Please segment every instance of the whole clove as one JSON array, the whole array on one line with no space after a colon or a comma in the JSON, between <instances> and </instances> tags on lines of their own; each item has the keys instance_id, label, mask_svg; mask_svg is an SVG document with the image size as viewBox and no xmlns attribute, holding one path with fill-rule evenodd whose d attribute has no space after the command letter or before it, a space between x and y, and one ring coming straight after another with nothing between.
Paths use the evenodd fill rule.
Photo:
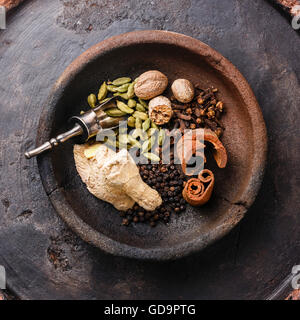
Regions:
<instances>
[{"instance_id":1,"label":"whole clove","mask_svg":"<svg viewBox=\"0 0 300 320\"><path fill-rule=\"evenodd\" d=\"M172 108L175 110L179 109L177 110L182 110L186 109L186 105L181 105L173 103L172 104Z\"/></svg>"},{"instance_id":2,"label":"whole clove","mask_svg":"<svg viewBox=\"0 0 300 320\"><path fill-rule=\"evenodd\" d=\"M175 113L178 119L180 119L190 121L192 119L191 115L186 115L182 113L178 112L175 111Z\"/></svg>"}]
</instances>

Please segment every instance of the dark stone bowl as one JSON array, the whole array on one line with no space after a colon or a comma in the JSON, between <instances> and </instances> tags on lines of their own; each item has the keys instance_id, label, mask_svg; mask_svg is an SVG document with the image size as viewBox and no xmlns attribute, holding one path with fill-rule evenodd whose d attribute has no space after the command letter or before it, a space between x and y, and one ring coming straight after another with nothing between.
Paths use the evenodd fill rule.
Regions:
<instances>
[{"instance_id":1,"label":"dark stone bowl","mask_svg":"<svg viewBox=\"0 0 300 320\"><path fill-rule=\"evenodd\" d=\"M113 37L94 46L77 58L63 73L56 83L44 108L39 127L37 142L38 145L66 129L67 118L87 108L86 97L92 92L97 92L102 81L128 75L134 78L146 70L157 69L166 74L171 82L178 77L190 79L193 83L200 83L204 87L213 86L219 89L219 97L225 104L226 112L222 121L226 128L222 141L227 149L229 158L228 165L225 169L218 169L210 158L206 166L215 173L215 189L210 202L201 208L188 207L187 211L180 215L173 214L169 225L159 224L155 229L143 224L133 224L128 227L122 226L118 212L109 204L99 200L90 194L77 173L74 163L71 142L61 146L54 151L38 158L38 164L44 187L57 212L73 230L86 241L111 254L141 259L164 260L178 258L202 249L226 234L241 220L254 200L259 188L265 167L267 143L265 124L259 107L251 89L245 79L230 62L217 52L198 40L176 33L161 31L139 31Z\"/></svg>"}]
</instances>

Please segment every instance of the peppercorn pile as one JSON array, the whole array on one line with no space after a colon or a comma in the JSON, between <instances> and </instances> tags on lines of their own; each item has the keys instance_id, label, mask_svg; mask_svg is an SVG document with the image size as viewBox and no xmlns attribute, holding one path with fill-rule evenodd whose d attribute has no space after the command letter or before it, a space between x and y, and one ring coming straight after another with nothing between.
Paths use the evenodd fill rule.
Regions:
<instances>
[{"instance_id":1,"label":"peppercorn pile","mask_svg":"<svg viewBox=\"0 0 300 320\"><path fill-rule=\"evenodd\" d=\"M191 129L202 128L207 127L214 131L219 138L223 134L224 128L220 121L222 115L224 111L223 102L218 100L216 96L218 89L214 88L201 89L200 85L195 85L196 93L194 99L189 103L183 104L177 101L175 97L171 97L172 107L174 111L174 115L172 120L169 124L170 128L178 128L182 131L185 129Z\"/></svg>"},{"instance_id":2,"label":"peppercorn pile","mask_svg":"<svg viewBox=\"0 0 300 320\"><path fill-rule=\"evenodd\" d=\"M122 225L128 225L132 222L136 223L141 222L149 223L151 227L155 227L158 222L161 221L168 223L172 213L180 214L182 212L186 210L186 202L183 198L182 193L185 177L179 165L174 165L174 161L171 160L170 164L150 164L139 165L140 174L144 182L159 192L163 200L162 205L155 210L150 212L137 205L125 212L120 212L120 216L123 217Z\"/></svg>"}]
</instances>

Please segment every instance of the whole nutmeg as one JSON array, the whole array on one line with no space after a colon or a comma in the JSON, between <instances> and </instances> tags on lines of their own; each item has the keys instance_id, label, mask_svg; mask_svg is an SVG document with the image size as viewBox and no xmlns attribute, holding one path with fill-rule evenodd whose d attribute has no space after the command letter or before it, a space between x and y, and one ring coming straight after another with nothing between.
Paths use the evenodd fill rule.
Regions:
<instances>
[{"instance_id":1,"label":"whole nutmeg","mask_svg":"<svg viewBox=\"0 0 300 320\"><path fill-rule=\"evenodd\" d=\"M166 88L168 84L168 79L164 74L159 71L155 70L150 70L140 75L137 80L134 86L134 89L136 96L142 99L147 100L151 99L163 93Z\"/></svg>"},{"instance_id":2,"label":"whole nutmeg","mask_svg":"<svg viewBox=\"0 0 300 320\"><path fill-rule=\"evenodd\" d=\"M149 101L149 117L154 123L158 125L162 125L168 123L173 115L173 111L171 106L171 102L167 97L161 96L157 96Z\"/></svg>"},{"instance_id":3,"label":"whole nutmeg","mask_svg":"<svg viewBox=\"0 0 300 320\"><path fill-rule=\"evenodd\" d=\"M187 103L192 101L194 97L194 87L192 83L189 80L185 79L178 79L174 81L171 87L173 94L178 101L183 103Z\"/></svg>"}]
</instances>

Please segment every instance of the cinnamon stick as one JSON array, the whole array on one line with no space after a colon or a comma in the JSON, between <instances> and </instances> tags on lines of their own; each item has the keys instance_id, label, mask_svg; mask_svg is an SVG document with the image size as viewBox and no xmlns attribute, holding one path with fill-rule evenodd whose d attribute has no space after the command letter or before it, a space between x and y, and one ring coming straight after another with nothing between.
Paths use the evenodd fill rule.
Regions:
<instances>
[{"instance_id":1,"label":"cinnamon stick","mask_svg":"<svg viewBox=\"0 0 300 320\"><path fill-rule=\"evenodd\" d=\"M188 180L183 190L182 194L184 198L187 202L193 206L201 206L208 202L212 194L214 186L214 181L215 181L213 173L209 169L204 169L199 173L198 178L192 178Z\"/></svg>"}]
</instances>

